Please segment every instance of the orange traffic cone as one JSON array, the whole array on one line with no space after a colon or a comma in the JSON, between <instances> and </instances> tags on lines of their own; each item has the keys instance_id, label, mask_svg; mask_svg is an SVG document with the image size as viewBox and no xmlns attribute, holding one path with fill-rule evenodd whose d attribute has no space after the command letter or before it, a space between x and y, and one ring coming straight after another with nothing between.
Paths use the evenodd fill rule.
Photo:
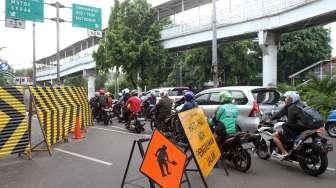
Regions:
<instances>
[{"instance_id":1,"label":"orange traffic cone","mask_svg":"<svg viewBox=\"0 0 336 188\"><path fill-rule=\"evenodd\" d=\"M76 118L76 122L74 136L73 138L76 139L80 139L84 138L84 137L81 132L80 125L79 117Z\"/></svg>"}]
</instances>

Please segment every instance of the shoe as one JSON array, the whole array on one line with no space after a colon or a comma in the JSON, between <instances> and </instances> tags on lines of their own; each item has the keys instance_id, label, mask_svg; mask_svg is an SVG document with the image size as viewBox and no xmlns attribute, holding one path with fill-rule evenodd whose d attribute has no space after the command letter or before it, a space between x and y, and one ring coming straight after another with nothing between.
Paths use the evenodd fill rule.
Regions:
<instances>
[{"instance_id":1,"label":"shoe","mask_svg":"<svg viewBox=\"0 0 336 188\"><path fill-rule=\"evenodd\" d=\"M288 152L287 154L283 154L279 155L279 158L281 161L286 159L289 155Z\"/></svg>"}]
</instances>

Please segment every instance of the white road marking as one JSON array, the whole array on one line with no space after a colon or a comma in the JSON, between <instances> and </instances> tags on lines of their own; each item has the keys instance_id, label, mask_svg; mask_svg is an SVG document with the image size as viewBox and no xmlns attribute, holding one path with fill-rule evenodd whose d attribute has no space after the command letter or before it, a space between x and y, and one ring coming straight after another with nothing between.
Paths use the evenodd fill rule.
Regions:
<instances>
[{"instance_id":1,"label":"white road marking","mask_svg":"<svg viewBox=\"0 0 336 188\"><path fill-rule=\"evenodd\" d=\"M125 128L124 128L116 126L110 126L113 128L120 129L120 130L129 131Z\"/></svg>"},{"instance_id":2,"label":"white road marking","mask_svg":"<svg viewBox=\"0 0 336 188\"><path fill-rule=\"evenodd\" d=\"M329 168L328 166L327 170L332 171L336 171L336 169L334 168ZM297 165L299 165L299 162L295 161L290 162L293 163ZM287 160L287 162L288 162L288 161Z\"/></svg>"},{"instance_id":3,"label":"white road marking","mask_svg":"<svg viewBox=\"0 0 336 188\"><path fill-rule=\"evenodd\" d=\"M128 132L115 130L103 128L95 127L91 127L94 129L107 131L111 132L115 132L123 134L133 135L142 136L151 136L148 134L139 134Z\"/></svg>"},{"instance_id":4,"label":"white road marking","mask_svg":"<svg viewBox=\"0 0 336 188\"><path fill-rule=\"evenodd\" d=\"M74 156L88 160L96 162L102 164L109 166L112 166L112 163L107 162L94 158L86 156L76 153L75 153L61 149L57 148L54 149L60 152L68 154Z\"/></svg>"}]
</instances>

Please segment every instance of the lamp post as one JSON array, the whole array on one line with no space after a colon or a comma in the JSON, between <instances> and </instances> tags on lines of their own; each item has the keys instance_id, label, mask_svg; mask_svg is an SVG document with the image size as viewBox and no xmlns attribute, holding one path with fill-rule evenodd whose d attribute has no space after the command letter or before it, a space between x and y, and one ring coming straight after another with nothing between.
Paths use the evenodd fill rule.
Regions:
<instances>
[{"instance_id":1,"label":"lamp post","mask_svg":"<svg viewBox=\"0 0 336 188\"><path fill-rule=\"evenodd\" d=\"M213 33L212 42L212 57L213 79L215 89L217 86L218 88L218 69L217 52L217 28L216 11L216 0L212 0L212 6L213 4L212 13L212 35Z\"/></svg>"}]
</instances>

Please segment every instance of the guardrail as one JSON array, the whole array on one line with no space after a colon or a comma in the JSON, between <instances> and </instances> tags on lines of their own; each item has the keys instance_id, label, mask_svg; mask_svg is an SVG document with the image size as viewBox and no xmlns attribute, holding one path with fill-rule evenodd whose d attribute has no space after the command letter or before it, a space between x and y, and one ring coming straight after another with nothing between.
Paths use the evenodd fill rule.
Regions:
<instances>
[{"instance_id":1,"label":"guardrail","mask_svg":"<svg viewBox=\"0 0 336 188\"><path fill-rule=\"evenodd\" d=\"M232 0L229 0L219 7L217 5L217 27L222 26L240 23L255 19L261 18L274 15L291 10L315 1L320 1L318 0L245 0L240 4L232 5ZM207 18L200 20L198 16L193 16L192 19L188 19L188 23L176 24L167 26L161 33L161 40L164 40L178 36L199 31L211 29L211 11L210 11ZM188 12L183 13L187 14Z\"/></svg>"}]
</instances>

